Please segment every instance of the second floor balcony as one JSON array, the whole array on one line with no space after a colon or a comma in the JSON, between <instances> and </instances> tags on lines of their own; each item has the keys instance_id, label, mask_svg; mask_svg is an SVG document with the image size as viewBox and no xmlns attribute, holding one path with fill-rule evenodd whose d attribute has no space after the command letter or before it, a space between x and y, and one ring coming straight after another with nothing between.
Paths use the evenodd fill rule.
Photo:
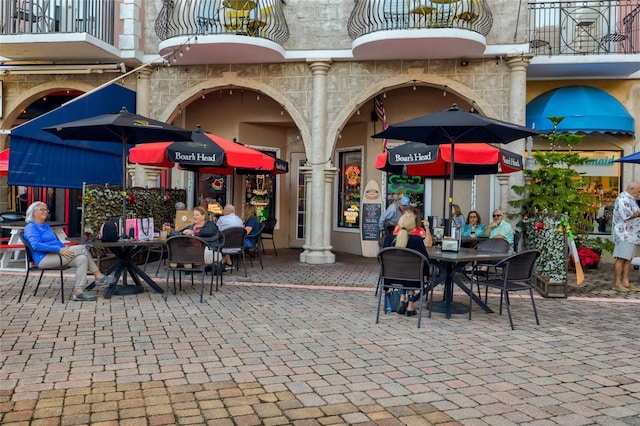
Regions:
<instances>
[{"instance_id":1,"label":"second floor balcony","mask_svg":"<svg viewBox=\"0 0 640 426\"><path fill-rule=\"evenodd\" d=\"M285 54L282 44L288 40L289 32L283 9L284 1L278 0L163 0L163 6L155 22L156 35L161 39L159 53L164 56L169 55L168 60L179 64L208 63L241 63L274 62L283 61ZM185 54L186 46L189 46L189 54Z\"/></svg>"},{"instance_id":2,"label":"second floor balcony","mask_svg":"<svg viewBox=\"0 0 640 426\"><path fill-rule=\"evenodd\" d=\"M529 3L529 42L532 52L543 55L632 54L640 53L640 1L618 0L558 1Z\"/></svg>"},{"instance_id":3,"label":"second floor balcony","mask_svg":"<svg viewBox=\"0 0 640 426\"><path fill-rule=\"evenodd\" d=\"M120 52L115 46L115 42L121 29L116 25L121 3L114 0L0 0L0 61L53 61L78 62L90 60L94 62L111 62L120 60Z\"/></svg>"},{"instance_id":4,"label":"second floor balcony","mask_svg":"<svg viewBox=\"0 0 640 426\"><path fill-rule=\"evenodd\" d=\"M530 52L536 55L529 68L529 75L538 78L553 78L557 76L570 75L577 77L587 77L591 76L612 78L627 77L640 71L640 0L584 0L580 1L541 1L529 3L529 29L528 40Z\"/></svg>"},{"instance_id":5,"label":"second floor balcony","mask_svg":"<svg viewBox=\"0 0 640 426\"><path fill-rule=\"evenodd\" d=\"M353 54L356 59L398 59L459 58L481 56L486 48L486 36L492 28L493 22L492 12L485 0L357 0L348 23L349 34L353 41Z\"/></svg>"}]
</instances>

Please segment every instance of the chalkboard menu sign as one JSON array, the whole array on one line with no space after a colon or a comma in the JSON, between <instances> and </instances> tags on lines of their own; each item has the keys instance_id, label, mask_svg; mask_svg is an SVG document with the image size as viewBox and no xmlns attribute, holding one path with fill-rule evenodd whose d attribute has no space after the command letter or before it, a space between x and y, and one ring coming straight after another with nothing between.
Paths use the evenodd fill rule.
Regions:
<instances>
[{"instance_id":1,"label":"chalkboard menu sign","mask_svg":"<svg viewBox=\"0 0 640 426\"><path fill-rule=\"evenodd\" d=\"M364 203L362 206L362 214L361 218L362 222L362 240L367 241L378 241L380 234L378 223L381 213L381 208L380 204L374 204Z\"/></svg>"}]
</instances>

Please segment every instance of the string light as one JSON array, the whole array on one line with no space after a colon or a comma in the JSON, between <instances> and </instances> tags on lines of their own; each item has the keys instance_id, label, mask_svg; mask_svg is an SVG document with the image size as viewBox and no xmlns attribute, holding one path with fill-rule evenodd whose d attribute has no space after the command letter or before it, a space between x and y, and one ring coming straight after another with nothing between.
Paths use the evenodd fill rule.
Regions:
<instances>
[{"instance_id":1,"label":"string light","mask_svg":"<svg viewBox=\"0 0 640 426\"><path fill-rule=\"evenodd\" d=\"M201 98L204 100L206 98L204 89L202 89Z\"/></svg>"},{"instance_id":2,"label":"string light","mask_svg":"<svg viewBox=\"0 0 640 426\"><path fill-rule=\"evenodd\" d=\"M257 101L261 100L260 99L260 94L258 91L256 98Z\"/></svg>"},{"instance_id":3,"label":"string light","mask_svg":"<svg viewBox=\"0 0 640 426\"><path fill-rule=\"evenodd\" d=\"M386 99L387 97L387 93L385 92L387 91L383 92L383 98Z\"/></svg>"},{"instance_id":4,"label":"string light","mask_svg":"<svg viewBox=\"0 0 640 426\"><path fill-rule=\"evenodd\" d=\"M416 91L417 90L416 85L416 80L413 80L413 91Z\"/></svg>"},{"instance_id":5,"label":"string light","mask_svg":"<svg viewBox=\"0 0 640 426\"><path fill-rule=\"evenodd\" d=\"M230 95L234 94L233 93L232 87L231 89L230 87L229 94Z\"/></svg>"},{"instance_id":6,"label":"string light","mask_svg":"<svg viewBox=\"0 0 640 426\"><path fill-rule=\"evenodd\" d=\"M447 95L447 87L445 84L443 92L443 97L446 97Z\"/></svg>"},{"instance_id":7,"label":"string light","mask_svg":"<svg viewBox=\"0 0 640 426\"><path fill-rule=\"evenodd\" d=\"M179 54L180 57L183 57L184 55L183 51L181 50L183 49L180 49Z\"/></svg>"},{"instance_id":8,"label":"string light","mask_svg":"<svg viewBox=\"0 0 640 426\"><path fill-rule=\"evenodd\" d=\"M188 53L190 51L190 43L186 45L185 49Z\"/></svg>"}]
</instances>

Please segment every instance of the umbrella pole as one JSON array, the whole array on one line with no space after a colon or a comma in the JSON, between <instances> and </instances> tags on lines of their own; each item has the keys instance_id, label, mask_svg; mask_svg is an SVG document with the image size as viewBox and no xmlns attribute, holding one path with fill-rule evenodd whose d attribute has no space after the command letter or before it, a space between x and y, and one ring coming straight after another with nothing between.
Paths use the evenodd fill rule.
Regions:
<instances>
[{"instance_id":1,"label":"umbrella pole","mask_svg":"<svg viewBox=\"0 0 640 426\"><path fill-rule=\"evenodd\" d=\"M122 165L123 169L122 176L122 192L121 190L122 198L122 214L121 239L127 239L126 230L126 204L127 200L126 193L126 153L127 139L125 136L122 143Z\"/></svg>"},{"instance_id":2,"label":"umbrella pole","mask_svg":"<svg viewBox=\"0 0 640 426\"><path fill-rule=\"evenodd\" d=\"M456 140L452 139L451 144L451 164L450 171L449 194L448 206L449 226L449 235L453 235L452 231L454 226L453 221L452 215L453 195L453 185L455 162L455 157L454 159L455 151L455 141Z\"/></svg>"}]
</instances>

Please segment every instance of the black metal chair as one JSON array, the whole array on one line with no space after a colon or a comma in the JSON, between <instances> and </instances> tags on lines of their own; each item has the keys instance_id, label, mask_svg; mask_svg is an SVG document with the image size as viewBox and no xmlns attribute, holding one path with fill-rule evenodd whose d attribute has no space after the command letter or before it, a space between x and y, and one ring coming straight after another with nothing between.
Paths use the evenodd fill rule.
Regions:
<instances>
[{"instance_id":1,"label":"black metal chair","mask_svg":"<svg viewBox=\"0 0 640 426\"><path fill-rule=\"evenodd\" d=\"M149 264L150 257L152 253L159 255L158 263L155 275L156 276L158 275L160 266L163 261L166 267L167 254L165 248L165 244L160 244L156 245L152 245L148 246L147 250L147 254L144 266L142 271L146 273L146 269L148 262ZM160 234L160 229L156 228L155 227L154 232Z\"/></svg>"},{"instance_id":2,"label":"black metal chair","mask_svg":"<svg viewBox=\"0 0 640 426\"><path fill-rule=\"evenodd\" d=\"M478 250L488 251L508 254L512 247L505 239L495 238L480 241L474 248ZM495 278L501 276L501 272L495 267L495 262L477 262L472 269L474 279L482 279L486 280L490 278ZM485 289L485 304L488 296L488 289ZM480 288L478 288L478 297L481 297Z\"/></svg>"},{"instance_id":3,"label":"black metal chair","mask_svg":"<svg viewBox=\"0 0 640 426\"><path fill-rule=\"evenodd\" d=\"M251 238L255 238L255 244L251 247L245 247L245 251L249 256L251 266L253 266L253 258L258 257L261 269L264 269L262 258L260 242L261 235L265 227L264 221L256 233L249 234L245 236L245 240Z\"/></svg>"},{"instance_id":4,"label":"black metal chair","mask_svg":"<svg viewBox=\"0 0 640 426\"><path fill-rule=\"evenodd\" d=\"M277 223L277 219L274 217L268 217L264 222L264 227L260 235L259 242L262 253L266 254L264 247L263 240L271 240L273 247L275 255L277 256L277 252L274 237L274 233L275 227Z\"/></svg>"},{"instance_id":5,"label":"black metal chair","mask_svg":"<svg viewBox=\"0 0 640 426\"><path fill-rule=\"evenodd\" d=\"M515 230L514 233L514 239L513 248L516 253L519 251L519 246L521 239L521 232L517 230Z\"/></svg>"},{"instance_id":6,"label":"black metal chair","mask_svg":"<svg viewBox=\"0 0 640 426\"><path fill-rule=\"evenodd\" d=\"M203 302L204 287L205 285L204 279L207 272L211 271L210 290L210 295L213 295L213 275L216 275L216 291L218 291L218 283L222 284L222 274L220 273L221 255L211 263L205 262L205 249L208 245L205 240L197 236L177 235L167 239L166 243L168 256L168 265L166 273L166 288L164 297L166 302L168 297L169 287L169 278L170 272L173 276L173 294L176 295L176 272L179 272L179 277L180 289L182 286L182 273L185 272L191 273L191 281L193 287L193 272L201 272L200 302Z\"/></svg>"},{"instance_id":7,"label":"black metal chair","mask_svg":"<svg viewBox=\"0 0 640 426\"><path fill-rule=\"evenodd\" d=\"M236 267L239 267L239 257L242 257L245 278L247 276L246 261L245 256L244 241L246 234L246 229L243 227L232 227L220 231L224 239L224 243L221 248L221 253L224 255L229 255L232 260L236 257Z\"/></svg>"},{"instance_id":8,"label":"black metal chair","mask_svg":"<svg viewBox=\"0 0 640 426\"><path fill-rule=\"evenodd\" d=\"M32 254L33 248L24 236L23 231L19 231L19 237L24 245L28 263L26 274L19 297L18 302L20 302L24 292L29 276L30 272L40 272L40 276L37 283L34 293L35 296L40 285L45 270L59 270L60 275L61 293L61 302L65 304L64 293L64 278L63 271L69 267L64 265L62 255L59 253L53 251L49 252L57 255L59 259L59 265L51 268L40 268L36 265Z\"/></svg>"},{"instance_id":9,"label":"black metal chair","mask_svg":"<svg viewBox=\"0 0 640 426\"><path fill-rule=\"evenodd\" d=\"M428 269L429 259L421 253L411 249L398 247L388 247L382 249L378 254L378 259L381 266L380 275L377 292L378 296L376 319L376 324L379 323L381 303L385 290L399 289L404 290L419 290L418 329L421 325L422 312L425 286L429 284L424 282L425 273Z\"/></svg>"},{"instance_id":10,"label":"black metal chair","mask_svg":"<svg viewBox=\"0 0 640 426\"><path fill-rule=\"evenodd\" d=\"M501 276L497 278L492 278L485 280L471 279L471 296L474 284L488 288L494 288L500 290L500 315L502 315L502 309L503 297L505 302L512 331L514 328L510 306L509 293L517 291L529 291L532 306L537 326L540 325L534 299L533 290L533 270L535 262L540 254L540 250L527 250L508 257L492 265L497 268L501 268ZM469 302L469 319L471 319L471 309L472 299L470 295Z\"/></svg>"}]
</instances>

